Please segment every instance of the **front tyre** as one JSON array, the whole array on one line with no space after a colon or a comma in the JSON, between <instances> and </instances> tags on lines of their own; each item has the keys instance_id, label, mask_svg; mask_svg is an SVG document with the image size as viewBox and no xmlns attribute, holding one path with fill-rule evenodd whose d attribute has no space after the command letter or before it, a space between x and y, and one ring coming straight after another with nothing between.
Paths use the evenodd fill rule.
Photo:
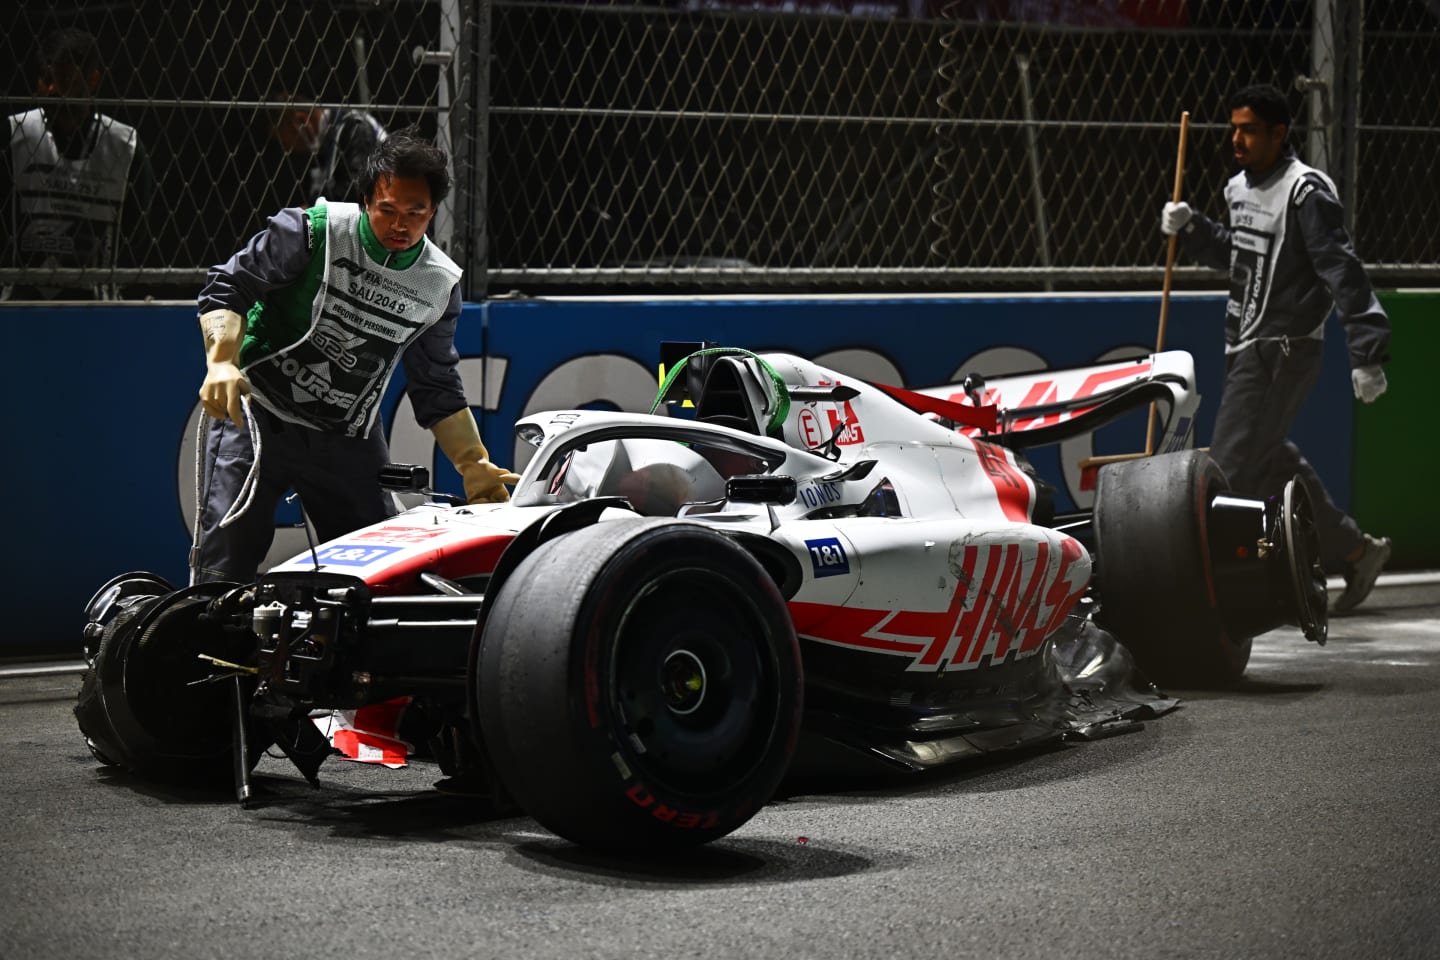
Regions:
<instances>
[{"instance_id":1,"label":"front tyre","mask_svg":"<svg viewBox=\"0 0 1440 960\"><path fill-rule=\"evenodd\" d=\"M230 684L207 682L215 669L201 654L239 662L247 656L247 649L206 614L211 599L229 585L208 584L161 596L138 596L105 624L82 680L74 712L82 735L96 760L151 779L206 785L223 782L231 768Z\"/></svg>"},{"instance_id":2,"label":"front tyre","mask_svg":"<svg viewBox=\"0 0 1440 960\"><path fill-rule=\"evenodd\" d=\"M524 560L500 590L484 626L476 677L481 732L502 781L528 814L552 831L578 844L619 852L674 850L711 841L740 827L769 800L789 765L799 728L803 681L797 640L782 596L758 562L730 539L698 525L657 518L602 522L543 544Z\"/></svg>"}]
</instances>

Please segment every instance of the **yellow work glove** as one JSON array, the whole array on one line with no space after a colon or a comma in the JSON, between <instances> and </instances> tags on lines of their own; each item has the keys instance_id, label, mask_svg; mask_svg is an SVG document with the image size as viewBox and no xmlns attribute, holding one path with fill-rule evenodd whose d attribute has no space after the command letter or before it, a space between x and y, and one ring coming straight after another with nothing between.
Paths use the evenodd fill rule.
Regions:
<instances>
[{"instance_id":1,"label":"yellow work glove","mask_svg":"<svg viewBox=\"0 0 1440 960\"><path fill-rule=\"evenodd\" d=\"M441 448L461 475L467 502L471 504L504 502L510 498L504 485L516 483L521 476L489 462L487 450L480 439L477 426L470 409L466 407L432 425L431 430Z\"/></svg>"},{"instance_id":2,"label":"yellow work glove","mask_svg":"<svg viewBox=\"0 0 1440 960\"><path fill-rule=\"evenodd\" d=\"M224 420L227 416L238 425L243 425L241 396L250 393L250 384L238 366L239 357L245 326L243 318L233 311L219 309L207 312L199 317L206 350L207 374L198 393L205 412L213 418Z\"/></svg>"}]
</instances>

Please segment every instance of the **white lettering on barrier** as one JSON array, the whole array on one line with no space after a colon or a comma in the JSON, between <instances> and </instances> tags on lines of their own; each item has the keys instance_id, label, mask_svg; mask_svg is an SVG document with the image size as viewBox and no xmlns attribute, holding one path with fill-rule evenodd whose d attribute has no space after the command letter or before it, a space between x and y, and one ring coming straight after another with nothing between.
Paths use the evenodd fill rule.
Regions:
<instances>
[{"instance_id":1,"label":"white lettering on barrier","mask_svg":"<svg viewBox=\"0 0 1440 960\"><path fill-rule=\"evenodd\" d=\"M658 390L658 382L655 372L628 356L620 354L595 354L564 361L552 369L535 385L520 413L520 418L545 410L574 408L590 404L608 404L624 412L648 412ZM513 443L513 469L521 472L533 456L534 448L518 439Z\"/></svg>"}]
</instances>

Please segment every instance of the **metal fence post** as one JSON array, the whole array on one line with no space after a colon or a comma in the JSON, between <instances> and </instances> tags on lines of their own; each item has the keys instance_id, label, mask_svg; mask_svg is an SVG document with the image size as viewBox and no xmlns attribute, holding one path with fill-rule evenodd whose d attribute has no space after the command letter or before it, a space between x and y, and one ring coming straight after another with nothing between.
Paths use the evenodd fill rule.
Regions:
<instances>
[{"instance_id":1,"label":"metal fence post","mask_svg":"<svg viewBox=\"0 0 1440 960\"><path fill-rule=\"evenodd\" d=\"M462 293L467 300L483 299L486 288L486 226L485 217L488 176L489 25L490 0L464 0L460 6L455 60L457 83L453 104L455 188L453 202L455 248L454 257L464 270Z\"/></svg>"},{"instance_id":2,"label":"metal fence post","mask_svg":"<svg viewBox=\"0 0 1440 960\"><path fill-rule=\"evenodd\" d=\"M1338 141L1330 156L1335 169L1328 171L1336 182L1344 209L1346 230L1354 237L1358 200L1358 145L1360 134L1360 82L1364 33L1363 18L1363 0L1336 0L1337 88L1334 100Z\"/></svg>"},{"instance_id":3,"label":"metal fence post","mask_svg":"<svg viewBox=\"0 0 1440 960\"><path fill-rule=\"evenodd\" d=\"M471 152L468 158L468 191L462 208L468 255L464 264L467 280L465 292L470 300L482 299L488 290L488 223L490 77L492 24L492 0L475 0L473 7L474 23L466 35L471 40L465 56L472 82L466 87L469 98L463 109L471 128L468 143Z\"/></svg>"},{"instance_id":4,"label":"metal fence post","mask_svg":"<svg viewBox=\"0 0 1440 960\"><path fill-rule=\"evenodd\" d=\"M1298 76L1295 82L1296 89L1306 94L1308 102L1308 117L1305 159L1309 164L1327 172L1332 170L1331 154L1335 123L1334 96L1337 90L1335 32L1335 0L1316 0L1312 15L1310 74Z\"/></svg>"}]
</instances>

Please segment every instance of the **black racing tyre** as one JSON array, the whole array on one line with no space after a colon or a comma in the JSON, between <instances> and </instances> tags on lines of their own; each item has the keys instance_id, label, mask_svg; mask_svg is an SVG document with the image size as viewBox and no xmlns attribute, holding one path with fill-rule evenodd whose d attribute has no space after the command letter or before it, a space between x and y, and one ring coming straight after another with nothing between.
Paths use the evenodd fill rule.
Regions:
<instances>
[{"instance_id":1,"label":"black racing tyre","mask_svg":"<svg viewBox=\"0 0 1440 960\"><path fill-rule=\"evenodd\" d=\"M803 679L797 640L783 597L758 562L741 547L713 530L665 518L603 521L540 545L503 584L484 625L476 672L480 730L501 781L525 811L550 830L578 844L620 853L673 851L714 840L741 826L771 798L789 764L799 730Z\"/></svg>"},{"instance_id":2,"label":"black racing tyre","mask_svg":"<svg viewBox=\"0 0 1440 960\"><path fill-rule=\"evenodd\" d=\"M1101 623L1131 650L1143 671L1155 682L1182 687L1211 687L1231 684L1241 678L1250 657L1251 639L1233 637L1225 627L1215 591L1207 526L1208 505L1214 496L1229 490L1223 473L1206 452L1194 450L1105 465L1098 474L1094 513Z\"/></svg>"},{"instance_id":3,"label":"black racing tyre","mask_svg":"<svg viewBox=\"0 0 1440 960\"><path fill-rule=\"evenodd\" d=\"M145 597L129 605L107 624L84 676L74 712L81 732L97 760L148 778L205 785L223 782L231 773L231 683L202 683L218 669L197 656L202 653L236 662L246 655L218 626L201 619L214 591L199 595L185 591L162 597Z\"/></svg>"},{"instance_id":4,"label":"black racing tyre","mask_svg":"<svg viewBox=\"0 0 1440 960\"><path fill-rule=\"evenodd\" d=\"M138 598L124 607L107 623L99 641L86 651L87 668L82 675L81 685L74 711L79 728L92 755L105 766L119 766L124 755L119 745L119 738L110 724L102 698L99 674L100 650L106 650L103 663L108 667L114 659L108 648L113 648L114 642L107 644L106 640L118 633L126 633L135 630L134 621L150 610L162 597L156 596Z\"/></svg>"}]
</instances>

